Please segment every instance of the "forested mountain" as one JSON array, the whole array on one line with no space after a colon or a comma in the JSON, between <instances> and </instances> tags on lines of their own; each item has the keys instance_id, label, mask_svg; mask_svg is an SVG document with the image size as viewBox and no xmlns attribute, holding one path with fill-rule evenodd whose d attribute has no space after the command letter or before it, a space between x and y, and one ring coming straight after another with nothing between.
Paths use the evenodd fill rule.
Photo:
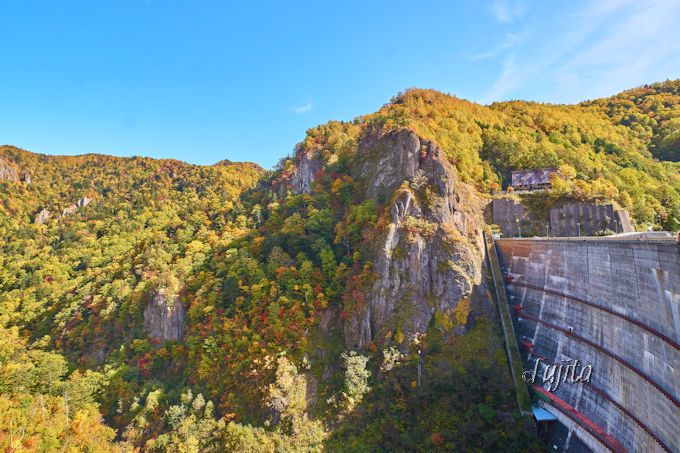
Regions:
<instances>
[{"instance_id":1,"label":"forested mountain","mask_svg":"<svg viewBox=\"0 0 680 453\"><path fill-rule=\"evenodd\" d=\"M333 121L309 130L293 154L268 173L253 164L224 161L204 168L175 161L93 155L62 157L39 155L7 146L0 148L0 409L0 446L10 451L65 449L97 451L257 451L542 450L526 421L519 416L483 263L484 210L491 193L508 186L510 170L559 167L551 189L541 201L545 208L569 199L614 203L629 210L638 227L680 228L680 80L642 87L609 98L564 106L515 101L482 106L431 90L412 89L398 95L377 112L346 122Z\"/></svg>"},{"instance_id":2,"label":"forested mountain","mask_svg":"<svg viewBox=\"0 0 680 453\"><path fill-rule=\"evenodd\" d=\"M602 99L586 103L582 105L591 106L603 111L617 124L621 124L634 130L649 148L653 155L660 160L672 161L676 162L680 161L680 84L676 81L664 82L629 90L608 99Z\"/></svg>"},{"instance_id":3,"label":"forested mountain","mask_svg":"<svg viewBox=\"0 0 680 453\"><path fill-rule=\"evenodd\" d=\"M110 446L100 443L100 439L113 439L115 431L98 423L100 411L110 417L115 427L121 401L130 404L150 374L141 367L148 342L141 323L144 299L160 286L179 293L181 284L198 270L215 249L250 231L249 217L238 197L264 173L256 164L227 164L211 167L198 167L175 161L158 161L142 158L121 159L106 156L56 157L37 155L10 147L1 147L0 164L11 177L0 182L0 230L3 240L0 250L0 319L3 345L0 384L3 408L13 407L0 413L3 449L13 441L29 449L49 450L58 446L108 451ZM67 423L63 413L67 403L71 416Z\"/></svg>"}]
</instances>

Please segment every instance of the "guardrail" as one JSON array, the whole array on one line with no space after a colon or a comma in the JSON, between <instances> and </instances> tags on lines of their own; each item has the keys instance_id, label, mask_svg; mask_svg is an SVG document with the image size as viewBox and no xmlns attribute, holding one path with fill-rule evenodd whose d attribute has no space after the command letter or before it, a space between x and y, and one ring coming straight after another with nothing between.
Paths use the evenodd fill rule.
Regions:
<instances>
[{"instance_id":1,"label":"guardrail","mask_svg":"<svg viewBox=\"0 0 680 453\"><path fill-rule=\"evenodd\" d=\"M500 267L493 240L489 235L484 233L484 241L487 258L492 276L498 310L504 337L506 353L514 386L516 391L518 404L520 411L523 415L531 415L531 401L527 387L521 378L523 369L508 303L507 298L503 284Z\"/></svg>"},{"instance_id":2,"label":"guardrail","mask_svg":"<svg viewBox=\"0 0 680 453\"><path fill-rule=\"evenodd\" d=\"M678 243L678 239L674 237L648 236L590 236L568 237L554 237L537 236L533 237L508 237L497 239L499 241L558 241L581 242L627 242L625 243L635 242L656 243L669 244Z\"/></svg>"}]
</instances>

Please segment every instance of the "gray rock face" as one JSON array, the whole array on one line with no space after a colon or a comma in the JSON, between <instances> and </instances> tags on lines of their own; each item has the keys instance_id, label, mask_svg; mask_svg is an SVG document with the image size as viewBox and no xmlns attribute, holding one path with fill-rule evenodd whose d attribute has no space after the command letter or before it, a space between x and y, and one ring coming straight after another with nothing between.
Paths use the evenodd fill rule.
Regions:
<instances>
[{"instance_id":1,"label":"gray rock face","mask_svg":"<svg viewBox=\"0 0 680 453\"><path fill-rule=\"evenodd\" d=\"M6 180L12 182L18 182L19 178L18 174L15 168L4 159L0 158L0 180Z\"/></svg>"},{"instance_id":2,"label":"gray rock face","mask_svg":"<svg viewBox=\"0 0 680 453\"><path fill-rule=\"evenodd\" d=\"M155 292L152 299L147 305L144 311L144 325L149 337L162 341L182 341L183 339L185 324L185 313L184 308L176 296L170 300L167 298L167 292L165 288L161 288Z\"/></svg>"},{"instance_id":3,"label":"gray rock face","mask_svg":"<svg viewBox=\"0 0 680 453\"><path fill-rule=\"evenodd\" d=\"M89 197L84 197L80 199L75 203L70 205L63 210L61 216L62 217L76 213L79 209L88 205L93 201Z\"/></svg>"},{"instance_id":4,"label":"gray rock face","mask_svg":"<svg viewBox=\"0 0 680 453\"><path fill-rule=\"evenodd\" d=\"M459 182L455 168L446 158L437 144L428 140L422 140L412 131L404 129L381 136L368 136L362 140L358 154L360 158L355 170L359 179L367 182L367 196L374 199L389 198L404 181L413 181L416 176L425 180L434 194L434 206L430 206L429 213L432 221L440 224L453 223L465 237L469 234L471 227L480 225L481 219L471 219L470 215L481 216L479 200L469 186Z\"/></svg>"},{"instance_id":5,"label":"gray rock face","mask_svg":"<svg viewBox=\"0 0 680 453\"><path fill-rule=\"evenodd\" d=\"M382 198L391 195L394 190L401 185L403 181L413 178L420 166L421 142L417 135L409 130L401 130L381 136L373 135L362 138L357 158L357 165L355 171L361 179L368 182L367 195L371 199Z\"/></svg>"},{"instance_id":6,"label":"gray rock face","mask_svg":"<svg viewBox=\"0 0 680 453\"><path fill-rule=\"evenodd\" d=\"M32 183L32 179L31 175L27 172L23 172L22 177L21 175L21 180L27 184L27 185L31 185Z\"/></svg>"},{"instance_id":7,"label":"gray rock face","mask_svg":"<svg viewBox=\"0 0 680 453\"><path fill-rule=\"evenodd\" d=\"M455 170L435 143L422 140L410 130L401 130L381 136L367 137L360 145L354 177L365 184L367 197L389 200L388 208L392 219L384 235L375 245L373 262L376 279L365 295L366 303L352 314L345 323L345 340L348 347L362 347L373 341L381 341L393 337L398 329L407 341L416 334L425 332L436 312L454 320L452 330L455 334L465 332L473 288L481 283L482 248L481 237L483 202L470 187L459 181Z\"/></svg>"},{"instance_id":8,"label":"gray rock face","mask_svg":"<svg viewBox=\"0 0 680 453\"><path fill-rule=\"evenodd\" d=\"M300 147L297 151L297 164L290 179L293 192L297 194L305 193L309 193L318 171L322 168L323 163L319 150L315 149L307 151L303 151Z\"/></svg>"},{"instance_id":9,"label":"gray rock face","mask_svg":"<svg viewBox=\"0 0 680 453\"><path fill-rule=\"evenodd\" d=\"M38 225L41 225L45 223L49 218L51 214L47 209L43 209L35 216L34 223Z\"/></svg>"}]
</instances>

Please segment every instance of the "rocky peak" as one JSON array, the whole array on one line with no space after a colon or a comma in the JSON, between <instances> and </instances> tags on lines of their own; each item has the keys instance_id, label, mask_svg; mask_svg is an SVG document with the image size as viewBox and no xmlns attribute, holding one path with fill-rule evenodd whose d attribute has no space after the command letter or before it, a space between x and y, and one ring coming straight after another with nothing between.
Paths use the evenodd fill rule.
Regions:
<instances>
[{"instance_id":1,"label":"rocky peak","mask_svg":"<svg viewBox=\"0 0 680 453\"><path fill-rule=\"evenodd\" d=\"M373 199L384 198L389 195L406 180L414 178L419 167L421 144L419 137L412 131L404 129L383 134L369 134L362 138L357 155L356 167L354 171L357 177L367 182L366 192L368 197Z\"/></svg>"},{"instance_id":2,"label":"rocky peak","mask_svg":"<svg viewBox=\"0 0 680 453\"><path fill-rule=\"evenodd\" d=\"M297 163L290 178L291 187L294 193L298 194L310 192L316 177L323 164L323 160L320 151L317 147L307 151L299 144L296 150Z\"/></svg>"},{"instance_id":3,"label":"rocky peak","mask_svg":"<svg viewBox=\"0 0 680 453\"><path fill-rule=\"evenodd\" d=\"M405 348L409 339L426 331L436 313L449 324L452 333L461 333L465 331L470 309L470 300L476 287L483 284L481 279L482 249L481 237L483 202L476 194L474 189L459 181L455 168L450 164L437 144L420 138L412 131L404 129L380 135L365 136L360 143L353 174L366 188L366 196L387 203L391 219L384 234L373 246L373 260L376 279L365 292L366 303L355 310L345 323L345 339L348 347L364 347L370 342L390 339Z\"/></svg>"},{"instance_id":4,"label":"rocky peak","mask_svg":"<svg viewBox=\"0 0 680 453\"><path fill-rule=\"evenodd\" d=\"M177 296L169 297L166 288L159 288L154 294L144 311L144 327L149 337L162 341L182 341L184 335L185 321L185 313L184 308Z\"/></svg>"}]
</instances>

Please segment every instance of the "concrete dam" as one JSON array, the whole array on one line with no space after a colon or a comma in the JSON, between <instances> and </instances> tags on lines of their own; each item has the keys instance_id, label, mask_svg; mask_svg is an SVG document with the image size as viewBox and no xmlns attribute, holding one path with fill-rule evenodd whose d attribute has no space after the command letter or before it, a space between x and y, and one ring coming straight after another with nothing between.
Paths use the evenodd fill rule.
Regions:
<instances>
[{"instance_id":1,"label":"concrete dam","mask_svg":"<svg viewBox=\"0 0 680 453\"><path fill-rule=\"evenodd\" d=\"M512 322L524 370L538 370L539 378L529 386L547 411L557 419L554 437L559 437L563 451L680 451L680 248L675 238L638 239L612 236L605 238L501 239L495 241L512 315ZM589 382L564 382L551 392L542 379L550 366L573 363L576 359L581 366L591 365L592 373Z\"/></svg>"}]
</instances>

